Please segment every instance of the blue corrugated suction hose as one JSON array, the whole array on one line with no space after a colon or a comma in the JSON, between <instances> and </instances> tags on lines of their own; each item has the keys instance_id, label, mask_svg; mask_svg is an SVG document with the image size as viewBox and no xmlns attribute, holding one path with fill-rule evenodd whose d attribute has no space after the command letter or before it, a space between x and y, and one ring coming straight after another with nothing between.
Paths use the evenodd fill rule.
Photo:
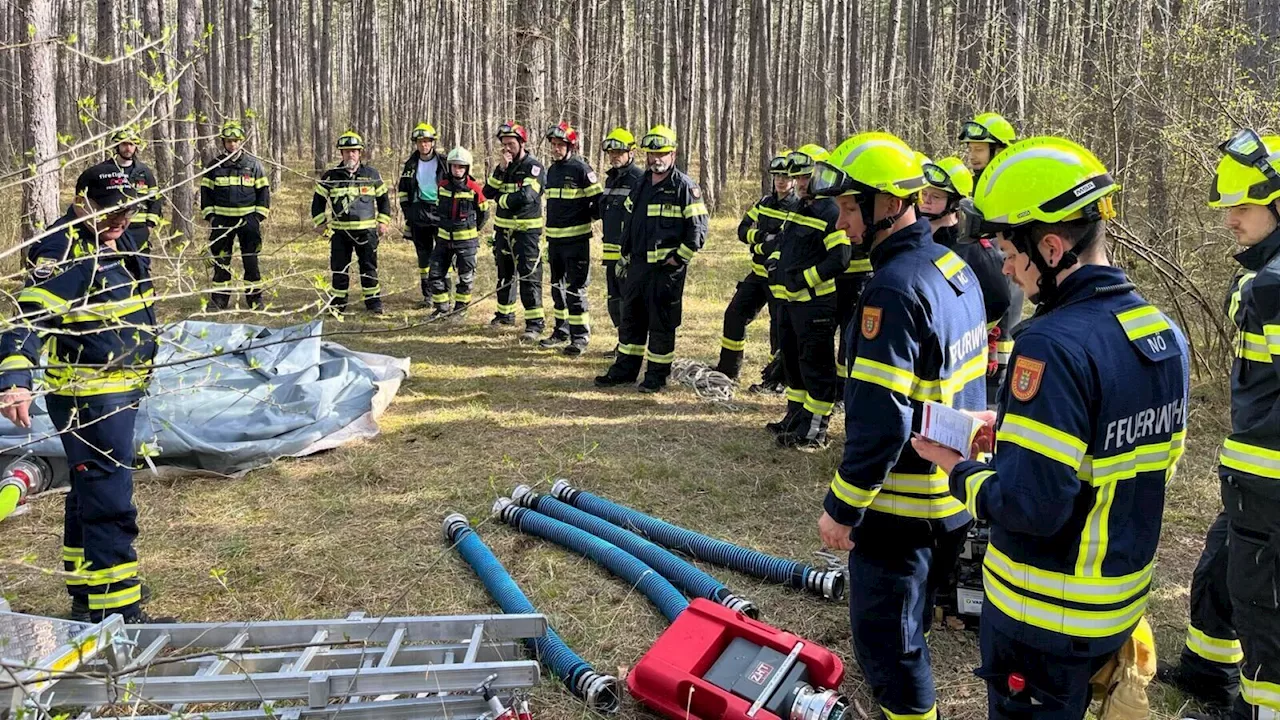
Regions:
<instances>
[{"instance_id":1,"label":"blue corrugated suction hose","mask_svg":"<svg viewBox=\"0 0 1280 720\"><path fill-rule=\"evenodd\" d=\"M602 713L616 713L619 707L620 687L615 677L598 673L585 661L570 649L549 625L544 637L525 640L543 665L566 685L573 694L585 700L590 707ZM481 579L491 597L495 600L505 613L520 614L537 612L505 568L484 543L463 515L455 513L445 518L442 528L446 541L454 546Z\"/></svg>"},{"instance_id":2,"label":"blue corrugated suction hose","mask_svg":"<svg viewBox=\"0 0 1280 720\"><path fill-rule=\"evenodd\" d=\"M688 601L671 583L649 566L632 555L598 537L566 523L518 506L508 498L500 498L494 505L493 514L521 531L544 539L585 556L603 566L615 575L628 582L647 597L668 620L672 621L688 607Z\"/></svg>"},{"instance_id":3,"label":"blue corrugated suction hose","mask_svg":"<svg viewBox=\"0 0 1280 720\"><path fill-rule=\"evenodd\" d=\"M838 600L844 597L846 583L844 569L820 570L798 562L782 559L744 548L679 527L573 487L563 478L553 484L551 492L555 498L576 508L606 520L613 524L641 535L666 548L689 555L698 559L791 587L804 589L829 599Z\"/></svg>"},{"instance_id":4,"label":"blue corrugated suction hose","mask_svg":"<svg viewBox=\"0 0 1280 720\"><path fill-rule=\"evenodd\" d=\"M750 601L736 596L717 579L667 550L633 533L549 496L536 493L529 486L521 484L512 491L512 499L520 506L567 523L598 537L628 553L650 566L683 592L691 596L706 598L753 618L759 617L758 607Z\"/></svg>"}]
</instances>

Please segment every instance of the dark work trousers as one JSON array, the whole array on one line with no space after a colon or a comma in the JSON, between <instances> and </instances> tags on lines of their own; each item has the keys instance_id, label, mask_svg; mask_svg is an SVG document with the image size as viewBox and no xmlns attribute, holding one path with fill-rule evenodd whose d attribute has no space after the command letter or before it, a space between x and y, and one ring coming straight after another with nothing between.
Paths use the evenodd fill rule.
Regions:
<instances>
[{"instance_id":1,"label":"dark work trousers","mask_svg":"<svg viewBox=\"0 0 1280 720\"><path fill-rule=\"evenodd\" d=\"M750 273L737 284L735 292L724 312L720 357L717 369L732 379L737 379L740 373L745 350L746 330L763 308L770 307L770 355L776 354L779 344L775 304L766 278Z\"/></svg>"},{"instance_id":2,"label":"dark work trousers","mask_svg":"<svg viewBox=\"0 0 1280 720\"><path fill-rule=\"evenodd\" d=\"M846 331L850 323L857 314L860 297L869 275L862 273L846 273L836 277L836 293L838 334L837 341L836 368L838 376L842 379L848 379L848 365L851 360L848 356L848 337Z\"/></svg>"},{"instance_id":3,"label":"dark work trousers","mask_svg":"<svg viewBox=\"0 0 1280 720\"><path fill-rule=\"evenodd\" d=\"M1227 579L1228 555L1228 519L1225 511L1220 513L1208 530L1203 551L1193 574L1190 592L1190 613L1185 642L1181 652L1180 672L1210 700L1225 706L1239 691L1239 664L1244 659L1240 641L1236 633Z\"/></svg>"},{"instance_id":4,"label":"dark work trousers","mask_svg":"<svg viewBox=\"0 0 1280 720\"><path fill-rule=\"evenodd\" d=\"M332 275L332 305L341 311L347 304L350 281L348 269L354 252L359 270L359 279L366 307L371 310L380 309L382 305L378 275L378 263L377 252L379 237L375 229L361 230L335 230L330 239L330 268Z\"/></svg>"},{"instance_id":5,"label":"dark work trousers","mask_svg":"<svg viewBox=\"0 0 1280 720\"><path fill-rule=\"evenodd\" d=\"M475 279L478 242L474 240L453 241L441 240L435 244L431 260L429 279L430 299L436 309L446 311L465 308L471 301L473 284ZM452 300L454 304L451 308L449 269L456 265L457 285Z\"/></svg>"},{"instance_id":6,"label":"dark work trousers","mask_svg":"<svg viewBox=\"0 0 1280 720\"><path fill-rule=\"evenodd\" d=\"M210 251L213 261L213 307L220 309L228 307L230 299L229 289L232 283L231 262L237 238L239 242L246 290L246 299L251 306L261 303L261 277L259 260L262 244L260 221L257 215L251 215L240 218L215 215L210 218L212 226L210 241Z\"/></svg>"},{"instance_id":7,"label":"dark work trousers","mask_svg":"<svg viewBox=\"0 0 1280 720\"><path fill-rule=\"evenodd\" d=\"M590 320L587 294L590 272L590 235L573 239L558 239L549 241L548 250L551 278L551 293L554 306L555 323L554 332L568 336L572 339L588 340L590 331Z\"/></svg>"},{"instance_id":8,"label":"dark work trousers","mask_svg":"<svg viewBox=\"0 0 1280 720\"><path fill-rule=\"evenodd\" d=\"M779 303L779 336L786 377L789 422L783 430L809 440L820 438L826 430L835 401L841 396L843 387L836 375L832 335L836 324L837 303L833 294L804 301ZM789 407L794 402L800 402L800 408Z\"/></svg>"},{"instance_id":9,"label":"dark work trousers","mask_svg":"<svg viewBox=\"0 0 1280 720\"><path fill-rule=\"evenodd\" d=\"M1280 488L1277 480L1220 468L1222 495L1227 517L1227 562L1226 577L1232 610L1232 621L1239 639L1243 657L1240 673L1240 692L1232 706L1231 717L1235 720L1274 720L1280 717Z\"/></svg>"},{"instance_id":10,"label":"dark work trousers","mask_svg":"<svg viewBox=\"0 0 1280 720\"><path fill-rule=\"evenodd\" d=\"M414 247L418 266L420 286L424 299L430 299L431 291L428 278L430 274L434 248L437 240L438 232L438 226L431 224L429 225L410 225L409 229Z\"/></svg>"},{"instance_id":11,"label":"dark work trousers","mask_svg":"<svg viewBox=\"0 0 1280 720\"><path fill-rule=\"evenodd\" d=\"M987 622L980 627L980 645L982 664L975 674L987 682L988 716L989 720L1081 720L1085 715L1091 701L1090 679L1114 656L1114 651L1098 656L1077 656L1065 653L1053 653L1022 643L991 628ZM1019 673L1025 681L1025 688L1015 695L1009 690L1009 675Z\"/></svg>"},{"instance_id":12,"label":"dark work trousers","mask_svg":"<svg viewBox=\"0 0 1280 720\"><path fill-rule=\"evenodd\" d=\"M78 574L65 580L72 599L88 606L93 622L115 612L128 617L136 612L142 597L134 541L138 535L137 510L133 503L134 426L141 393L115 393L81 398L46 395L49 417L58 431L70 468L71 488L65 499L63 554L64 570Z\"/></svg>"},{"instance_id":13,"label":"dark work trousers","mask_svg":"<svg viewBox=\"0 0 1280 720\"><path fill-rule=\"evenodd\" d=\"M516 308L517 292L524 309L525 328L541 331L545 326L545 317L542 305L542 267L540 242L541 230L514 231L504 228L498 228L495 233L494 254L498 280L497 302L499 315L513 316Z\"/></svg>"},{"instance_id":14,"label":"dark work trousers","mask_svg":"<svg viewBox=\"0 0 1280 720\"><path fill-rule=\"evenodd\" d=\"M639 262L631 262L623 286L618 354L610 373L618 378L633 379L638 377L642 362L647 358L646 376L665 384L674 360L676 331L682 320L683 291L687 272L687 265L672 266Z\"/></svg>"},{"instance_id":15,"label":"dark work trousers","mask_svg":"<svg viewBox=\"0 0 1280 720\"><path fill-rule=\"evenodd\" d=\"M611 322L615 329L620 326L620 312L622 288L616 272L617 260L604 261L606 289L606 299L607 311Z\"/></svg>"}]
</instances>

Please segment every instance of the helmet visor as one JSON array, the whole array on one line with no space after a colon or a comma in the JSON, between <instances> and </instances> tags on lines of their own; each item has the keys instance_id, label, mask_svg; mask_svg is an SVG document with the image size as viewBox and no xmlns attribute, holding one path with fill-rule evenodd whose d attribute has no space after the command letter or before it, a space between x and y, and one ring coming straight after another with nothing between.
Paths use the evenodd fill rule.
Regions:
<instances>
[{"instance_id":1,"label":"helmet visor","mask_svg":"<svg viewBox=\"0 0 1280 720\"><path fill-rule=\"evenodd\" d=\"M1218 146L1221 151L1241 164L1255 168L1265 176L1266 182L1256 184L1249 188L1249 195L1252 199L1261 200L1270 195L1280 184L1280 175L1270 163L1268 150L1256 132L1246 127Z\"/></svg>"},{"instance_id":2,"label":"helmet visor","mask_svg":"<svg viewBox=\"0 0 1280 720\"><path fill-rule=\"evenodd\" d=\"M523 141L523 137L517 128L519 127L512 123L503 123L499 128L497 134L497 138L512 137Z\"/></svg>"},{"instance_id":3,"label":"helmet visor","mask_svg":"<svg viewBox=\"0 0 1280 720\"><path fill-rule=\"evenodd\" d=\"M964 123L961 127L958 139L965 142L996 142L996 140L989 130L981 124L973 121L969 121Z\"/></svg>"},{"instance_id":4,"label":"helmet visor","mask_svg":"<svg viewBox=\"0 0 1280 720\"><path fill-rule=\"evenodd\" d=\"M787 175L791 167L789 156L776 156L770 162L769 169L769 173L775 175Z\"/></svg>"},{"instance_id":5,"label":"helmet visor","mask_svg":"<svg viewBox=\"0 0 1280 720\"><path fill-rule=\"evenodd\" d=\"M809 185L809 194L818 197L831 197L860 192L860 184L856 183L849 175L842 170L826 162L818 162L813 170L813 175Z\"/></svg>"},{"instance_id":6,"label":"helmet visor","mask_svg":"<svg viewBox=\"0 0 1280 720\"><path fill-rule=\"evenodd\" d=\"M660 134L647 134L642 139L640 145L645 151L662 153L669 152L674 149L674 144L670 138Z\"/></svg>"},{"instance_id":7,"label":"helmet visor","mask_svg":"<svg viewBox=\"0 0 1280 720\"><path fill-rule=\"evenodd\" d=\"M953 194L959 194L949 174L946 170L939 166L932 163L924 163L922 167L925 180L929 185Z\"/></svg>"},{"instance_id":8,"label":"helmet visor","mask_svg":"<svg viewBox=\"0 0 1280 720\"><path fill-rule=\"evenodd\" d=\"M603 141L602 148L605 152L625 152L629 149L627 145L618 139L610 138Z\"/></svg>"}]
</instances>

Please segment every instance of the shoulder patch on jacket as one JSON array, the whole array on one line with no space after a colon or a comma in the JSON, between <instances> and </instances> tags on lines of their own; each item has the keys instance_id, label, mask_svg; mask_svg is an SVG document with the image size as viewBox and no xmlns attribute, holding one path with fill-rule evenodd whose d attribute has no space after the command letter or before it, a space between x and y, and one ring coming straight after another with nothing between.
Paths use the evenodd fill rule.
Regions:
<instances>
[{"instance_id":1,"label":"shoulder patch on jacket","mask_svg":"<svg viewBox=\"0 0 1280 720\"><path fill-rule=\"evenodd\" d=\"M586 175L588 182L594 184L598 182L598 177L595 171L588 171Z\"/></svg>"},{"instance_id":2,"label":"shoulder patch on jacket","mask_svg":"<svg viewBox=\"0 0 1280 720\"><path fill-rule=\"evenodd\" d=\"M542 169L537 165L533 165L530 169L530 175L533 177L538 177Z\"/></svg>"},{"instance_id":3,"label":"shoulder patch on jacket","mask_svg":"<svg viewBox=\"0 0 1280 720\"><path fill-rule=\"evenodd\" d=\"M1022 402L1028 402L1036 396L1040 389L1045 369L1045 362L1025 356L1018 356L1016 360L1009 380L1011 393L1018 400Z\"/></svg>"},{"instance_id":4,"label":"shoulder patch on jacket","mask_svg":"<svg viewBox=\"0 0 1280 720\"><path fill-rule=\"evenodd\" d=\"M860 324L861 334L865 339L870 340L875 339L878 335L881 329L882 309L877 307L868 306L864 306Z\"/></svg>"},{"instance_id":5,"label":"shoulder patch on jacket","mask_svg":"<svg viewBox=\"0 0 1280 720\"><path fill-rule=\"evenodd\" d=\"M1113 310L1114 315L1138 353L1150 362L1159 362L1178 355L1180 350L1171 325L1166 317L1156 307L1149 305L1140 306L1121 310Z\"/></svg>"},{"instance_id":6,"label":"shoulder patch on jacket","mask_svg":"<svg viewBox=\"0 0 1280 720\"><path fill-rule=\"evenodd\" d=\"M693 185L690 190L692 197L696 199L701 197L701 191L699 186Z\"/></svg>"}]
</instances>

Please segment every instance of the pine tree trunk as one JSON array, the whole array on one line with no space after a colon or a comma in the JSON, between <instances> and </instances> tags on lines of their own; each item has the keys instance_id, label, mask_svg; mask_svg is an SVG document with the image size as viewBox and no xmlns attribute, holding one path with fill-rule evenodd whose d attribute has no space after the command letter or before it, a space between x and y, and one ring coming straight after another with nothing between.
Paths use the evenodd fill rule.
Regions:
<instances>
[{"instance_id":1,"label":"pine tree trunk","mask_svg":"<svg viewBox=\"0 0 1280 720\"><path fill-rule=\"evenodd\" d=\"M49 226L58 218L59 163L56 158L57 148L55 97L55 45L51 42L56 30L54 0L21 0L20 14L27 29L27 45L21 49L21 73L27 81L23 94L24 131L22 137L24 160L28 167L22 193L22 237L25 241Z\"/></svg>"},{"instance_id":2,"label":"pine tree trunk","mask_svg":"<svg viewBox=\"0 0 1280 720\"><path fill-rule=\"evenodd\" d=\"M178 80L177 121L175 125L175 148L176 176L198 171L197 159L196 134L197 113L196 68L191 64L204 65L199 56L200 0L177 0L178 25L177 32L177 57L184 70ZM173 219L177 234L190 240L194 238L195 183L183 183L177 185L170 196L174 207Z\"/></svg>"}]
</instances>

